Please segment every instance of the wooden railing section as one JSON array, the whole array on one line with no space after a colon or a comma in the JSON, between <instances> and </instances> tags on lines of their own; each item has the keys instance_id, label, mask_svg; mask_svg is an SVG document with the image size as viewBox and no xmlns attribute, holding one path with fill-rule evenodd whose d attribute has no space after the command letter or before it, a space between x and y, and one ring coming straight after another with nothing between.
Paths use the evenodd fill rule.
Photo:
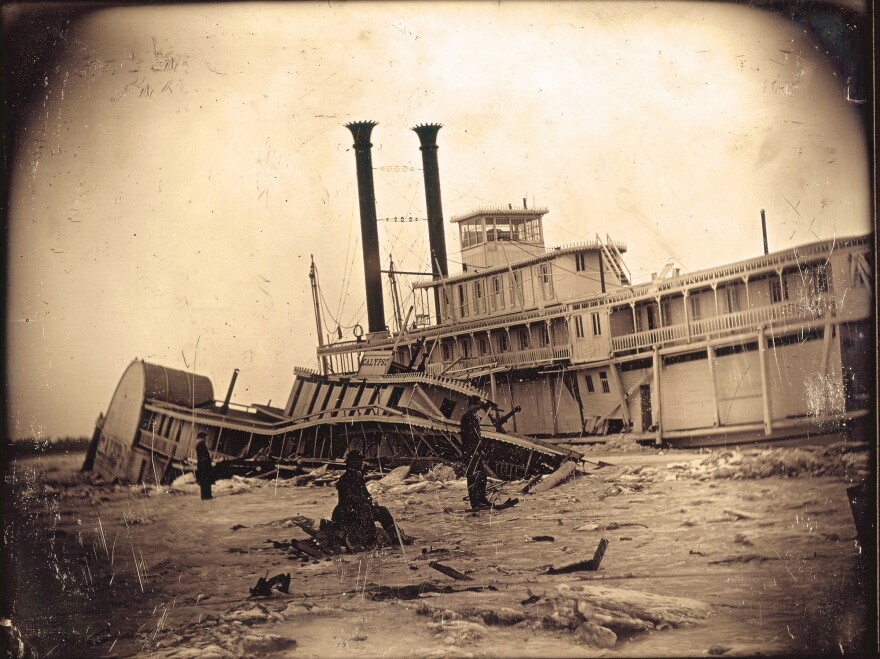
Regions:
<instances>
[{"instance_id":1,"label":"wooden railing section","mask_svg":"<svg viewBox=\"0 0 880 659\"><path fill-rule=\"evenodd\" d=\"M548 346L511 352L504 352L493 355L483 355L459 360L452 368L447 371L452 362L428 364L425 371L432 374L458 374L486 367L499 366L525 366L546 363L570 358L572 353L571 346Z\"/></svg>"},{"instance_id":2,"label":"wooden railing section","mask_svg":"<svg viewBox=\"0 0 880 659\"><path fill-rule=\"evenodd\" d=\"M613 352L630 350L687 339L701 339L728 332L740 331L744 329L756 329L763 325L777 325L782 326L794 322L802 322L824 318L833 313L841 321L849 315L833 295L823 295L815 297L777 303L769 305L692 321L688 332L688 325L683 323L611 338L611 348Z\"/></svg>"}]
</instances>

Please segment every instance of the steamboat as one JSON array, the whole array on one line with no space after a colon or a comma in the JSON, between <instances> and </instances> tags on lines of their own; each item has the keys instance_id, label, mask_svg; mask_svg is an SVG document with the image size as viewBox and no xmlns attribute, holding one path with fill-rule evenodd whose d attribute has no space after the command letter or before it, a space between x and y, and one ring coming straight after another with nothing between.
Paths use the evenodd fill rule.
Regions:
<instances>
[{"instance_id":1,"label":"steamboat","mask_svg":"<svg viewBox=\"0 0 880 659\"><path fill-rule=\"evenodd\" d=\"M483 433L490 447L488 465L493 476L507 480L549 471L577 455L571 446L616 434L655 445L770 440L802 435L865 430L869 416L873 269L871 235L853 236L768 252L747 260L685 274L668 264L647 282L635 284L624 259L625 243L595 234L580 243L550 248L544 244L544 208L484 207L451 219L461 241L461 272L449 274L437 157L439 123L414 127L421 144L431 261L430 272L413 286L415 304L404 318L399 302L393 264L381 269L370 140L375 122L348 123L354 141L360 210L368 329L355 326L351 337L324 335L315 262L309 272L318 337L318 370L297 369L285 407L231 405L235 372L224 401L216 401L209 378L135 360L124 373L105 416L100 417L85 465L105 478L163 483L192 467L196 433L206 431L214 459L285 466L336 462L355 447L378 465L408 464L421 468L460 457L458 423L469 399L477 395L493 413ZM392 326L386 324L381 275L388 274L393 303Z\"/></svg>"}]
</instances>

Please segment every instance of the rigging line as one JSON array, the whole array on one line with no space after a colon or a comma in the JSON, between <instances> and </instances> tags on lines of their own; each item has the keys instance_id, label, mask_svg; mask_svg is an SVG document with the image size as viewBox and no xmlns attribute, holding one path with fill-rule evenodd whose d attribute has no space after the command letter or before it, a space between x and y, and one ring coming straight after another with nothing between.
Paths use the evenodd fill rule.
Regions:
<instances>
[{"instance_id":1,"label":"rigging line","mask_svg":"<svg viewBox=\"0 0 880 659\"><path fill-rule=\"evenodd\" d=\"M354 224L353 219L353 206L352 204L349 226L349 232L346 244L347 248L344 264L343 277L342 285L340 289L339 301L337 305L337 315L341 318L345 300L347 290L347 286L346 282L349 257L351 253L351 242Z\"/></svg>"},{"instance_id":2,"label":"rigging line","mask_svg":"<svg viewBox=\"0 0 880 659\"><path fill-rule=\"evenodd\" d=\"M403 199L409 203L411 208L412 200L407 198L399 189L388 180L384 180L385 184L389 187L395 192Z\"/></svg>"}]
</instances>

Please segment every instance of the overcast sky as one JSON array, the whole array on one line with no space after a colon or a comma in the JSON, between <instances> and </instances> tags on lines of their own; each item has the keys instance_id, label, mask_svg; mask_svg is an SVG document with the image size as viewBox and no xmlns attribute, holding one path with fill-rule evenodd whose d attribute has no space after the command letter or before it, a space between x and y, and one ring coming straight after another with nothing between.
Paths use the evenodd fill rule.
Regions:
<instances>
[{"instance_id":1,"label":"overcast sky","mask_svg":"<svg viewBox=\"0 0 880 659\"><path fill-rule=\"evenodd\" d=\"M11 179L7 326L10 430L13 437L90 434L97 412L105 411L125 366L135 357L208 375L222 399L234 368L242 369L233 401L284 404L297 366L317 366L308 274L311 253L319 266L329 328L366 324L354 156L347 121L378 120L372 139L378 217L425 216L417 122L443 122L438 141L445 218L485 204L546 205L545 237L552 246L606 235L628 242L627 261L638 281L673 257L689 271L761 254L760 209L766 209L771 250L870 230L867 150L860 123L822 49L789 20L748 7L715 3L407 3L322 3L118 7L96 12L71 25L65 56L41 83L39 102L21 131ZM380 252L403 269L427 269L426 223L380 223ZM450 260L458 261L459 238L447 227Z\"/></svg>"}]
</instances>

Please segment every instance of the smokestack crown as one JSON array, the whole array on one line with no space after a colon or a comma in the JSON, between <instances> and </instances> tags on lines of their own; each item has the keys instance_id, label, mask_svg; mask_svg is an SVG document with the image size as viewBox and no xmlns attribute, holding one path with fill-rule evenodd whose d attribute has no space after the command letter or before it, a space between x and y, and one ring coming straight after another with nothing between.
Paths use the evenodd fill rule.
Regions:
<instances>
[{"instance_id":1,"label":"smokestack crown","mask_svg":"<svg viewBox=\"0 0 880 659\"><path fill-rule=\"evenodd\" d=\"M345 125L351 132L355 140L354 147L368 147L372 145L370 143L371 131L379 122L368 120L369 121L351 122Z\"/></svg>"},{"instance_id":2,"label":"smokestack crown","mask_svg":"<svg viewBox=\"0 0 880 659\"><path fill-rule=\"evenodd\" d=\"M421 124L412 128L413 131L417 133L421 143L421 149L436 147L436 140L439 129L442 127L442 124Z\"/></svg>"}]
</instances>

